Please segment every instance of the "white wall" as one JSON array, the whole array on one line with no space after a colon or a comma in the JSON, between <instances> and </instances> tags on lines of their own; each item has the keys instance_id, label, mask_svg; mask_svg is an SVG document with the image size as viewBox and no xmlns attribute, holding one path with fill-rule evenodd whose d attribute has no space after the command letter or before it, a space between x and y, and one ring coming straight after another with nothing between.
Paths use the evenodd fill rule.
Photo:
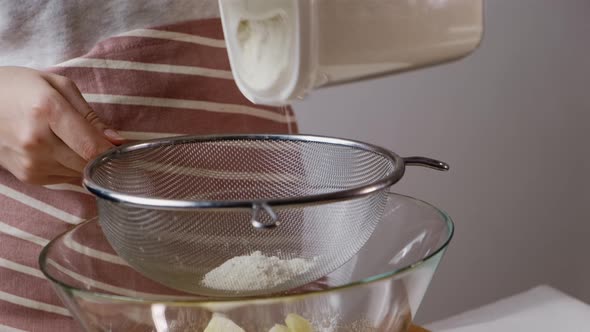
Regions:
<instances>
[{"instance_id":1,"label":"white wall","mask_svg":"<svg viewBox=\"0 0 590 332\"><path fill-rule=\"evenodd\" d=\"M590 254L590 174L590 147L590 119L590 103L587 103L585 117L582 121L583 132L580 136L580 141L583 148L582 153L586 154L583 167L587 176L581 176L581 181L584 181L585 191L582 200L585 211L583 215L586 218L579 220L581 227L583 227L580 231L578 239L579 243L578 252L579 267L581 271L578 275L578 286L585 299L590 303L590 257L587 256Z\"/></svg>"},{"instance_id":2,"label":"white wall","mask_svg":"<svg viewBox=\"0 0 590 332\"><path fill-rule=\"evenodd\" d=\"M590 241L590 158L590 7L590 0L555 1L551 0L488 0L486 4L486 26L484 42L475 54L461 62L389 78L322 90L296 106L302 131L359 139L387 147L403 155L423 155L442 159L452 165L450 174L412 168L395 190L422 198L446 210L456 220L457 234L425 299L420 316L422 322L438 319L525 289L540 283L549 283L590 302Z\"/></svg>"}]
</instances>

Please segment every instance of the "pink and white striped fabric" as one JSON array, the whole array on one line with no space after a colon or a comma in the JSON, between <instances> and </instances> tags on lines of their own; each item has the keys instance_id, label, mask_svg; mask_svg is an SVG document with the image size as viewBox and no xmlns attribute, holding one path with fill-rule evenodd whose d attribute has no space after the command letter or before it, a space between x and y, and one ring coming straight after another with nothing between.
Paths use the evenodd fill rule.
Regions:
<instances>
[{"instance_id":1,"label":"pink and white striped fabric","mask_svg":"<svg viewBox=\"0 0 590 332\"><path fill-rule=\"evenodd\" d=\"M219 19L210 19L182 23L170 26L131 31L108 39L98 44L85 56L67 61L49 69L51 72L71 78L100 117L127 138L138 140L184 134L246 133L296 133L297 127L291 108L276 108L253 105L242 96L233 81L226 53ZM0 170L0 331L75 331L79 329L38 268L38 255L43 246L52 238L81 222L96 215L95 200L77 183L41 187L22 184L6 171Z\"/></svg>"}]
</instances>

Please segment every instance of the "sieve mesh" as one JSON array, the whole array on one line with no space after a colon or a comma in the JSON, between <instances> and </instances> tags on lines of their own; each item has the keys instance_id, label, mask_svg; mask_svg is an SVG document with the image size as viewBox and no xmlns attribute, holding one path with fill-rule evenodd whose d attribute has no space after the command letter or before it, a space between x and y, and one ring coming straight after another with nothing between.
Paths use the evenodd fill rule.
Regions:
<instances>
[{"instance_id":1,"label":"sieve mesh","mask_svg":"<svg viewBox=\"0 0 590 332\"><path fill-rule=\"evenodd\" d=\"M187 138L142 144L116 150L100 158L89 166L85 175L85 185L99 197L99 219L106 237L119 255L133 267L147 276L171 287L205 296L249 296L283 291L323 277L349 260L367 241L379 220L386 202L385 188L401 177L403 165L397 165L395 155L353 144L292 136L261 137ZM206 288L200 283L205 274L235 256L250 255L254 250L283 259L305 258L318 260L311 270L276 288L234 293ZM252 210L243 206L209 208L217 202L269 202L281 223L278 227L268 230L255 229L251 224ZM357 190L353 196L336 199L313 201L309 204L271 204L277 200L297 202L301 198L333 194L335 199L345 190ZM173 201L209 202L210 206L170 210L157 201ZM121 199L111 199L112 192L128 197L152 199L149 204L132 204ZM386 185L364 193L361 189L386 180ZM268 214L262 214L261 219L269 219Z\"/></svg>"}]
</instances>

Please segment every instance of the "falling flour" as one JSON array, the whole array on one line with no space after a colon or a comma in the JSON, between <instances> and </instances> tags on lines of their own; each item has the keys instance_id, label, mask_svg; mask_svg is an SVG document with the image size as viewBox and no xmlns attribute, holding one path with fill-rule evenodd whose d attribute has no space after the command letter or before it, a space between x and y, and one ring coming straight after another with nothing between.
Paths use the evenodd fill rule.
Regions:
<instances>
[{"instance_id":1,"label":"falling flour","mask_svg":"<svg viewBox=\"0 0 590 332\"><path fill-rule=\"evenodd\" d=\"M265 256L259 250L250 255L233 257L218 267L206 274L202 281L203 285L208 288L227 291L254 291L267 289L271 289L287 282L298 276L308 272L316 263L315 259L308 260L300 258L290 259L283 260L274 256Z\"/></svg>"}]
</instances>

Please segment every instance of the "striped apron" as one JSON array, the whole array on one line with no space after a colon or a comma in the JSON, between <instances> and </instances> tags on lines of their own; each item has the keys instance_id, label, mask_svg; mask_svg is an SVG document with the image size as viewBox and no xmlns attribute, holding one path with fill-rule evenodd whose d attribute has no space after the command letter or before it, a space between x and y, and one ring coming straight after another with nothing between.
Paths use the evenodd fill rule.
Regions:
<instances>
[{"instance_id":1,"label":"striped apron","mask_svg":"<svg viewBox=\"0 0 590 332\"><path fill-rule=\"evenodd\" d=\"M223 39L220 20L208 19L149 29L134 30L102 41L84 56L67 61L47 70L73 80L101 119L129 139L138 140L184 134L250 133L295 133L297 129L291 108L276 108L253 105L242 96L233 81ZM77 183L53 185L43 187L23 184L6 171L0 169L0 331L76 331L80 329L58 298L38 268L38 256L42 248L52 238L96 214L95 200Z\"/></svg>"}]
</instances>

